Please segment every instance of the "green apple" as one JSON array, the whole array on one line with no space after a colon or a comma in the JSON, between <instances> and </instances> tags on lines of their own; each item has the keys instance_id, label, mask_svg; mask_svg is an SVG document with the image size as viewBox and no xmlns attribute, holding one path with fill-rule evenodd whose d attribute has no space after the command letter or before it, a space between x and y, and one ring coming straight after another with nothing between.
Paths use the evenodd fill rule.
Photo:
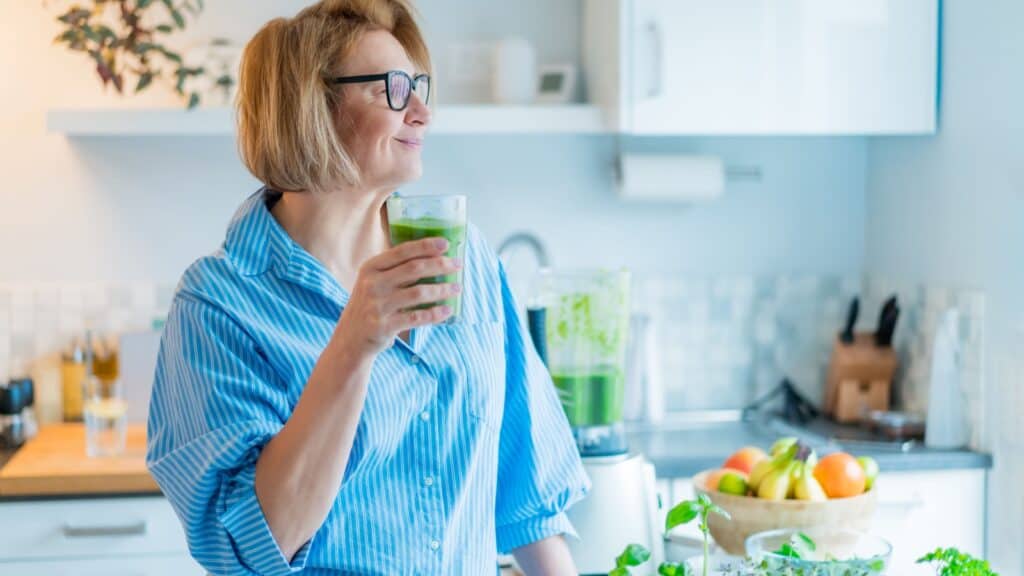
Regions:
<instances>
[{"instance_id":1,"label":"green apple","mask_svg":"<svg viewBox=\"0 0 1024 576\"><path fill-rule=\"evenodd\" d=\"M720 478L717 489L719 492L736 495L743 496L747 494L748 486L745 476L741 472L733 471L729 471Z\"/></svg>"},{"instance_id":2,"label":"green apple","mask_svg":"<svg viewBox=\"0 0 1024 576\"><path fill-rule=\"evenodd\" d=\"M865 473L866 481L865 490L869 490L872 488L873 484L879 473L879 467L877 463L872 457L863 456L856 459Z\"/></svg>"}]
</instances>

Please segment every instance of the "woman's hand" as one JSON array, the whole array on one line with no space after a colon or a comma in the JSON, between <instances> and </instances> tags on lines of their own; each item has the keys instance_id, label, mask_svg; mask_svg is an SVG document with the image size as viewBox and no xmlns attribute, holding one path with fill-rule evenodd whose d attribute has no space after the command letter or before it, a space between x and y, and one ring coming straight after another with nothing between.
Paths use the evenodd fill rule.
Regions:
<instances>
[{"instance_id":1,"label":"woman's hand","mask_svg":"<svg viewBox=\"0 0 1024 576\"><path fill-rule=\"evenodd\" d=\"M409 308L444 300L458 294L462 287L458 283L414 284L424 278L455 274L462 264L443 255L449 244L445 238L425 238L395 246L366 261L360 268L350 299L343 312L332 340L347 351L360 357L373 357L389 346L400 333L412 328L443 321L454 312L444 304L414 311Z\"/></svg>"}]
</instances>

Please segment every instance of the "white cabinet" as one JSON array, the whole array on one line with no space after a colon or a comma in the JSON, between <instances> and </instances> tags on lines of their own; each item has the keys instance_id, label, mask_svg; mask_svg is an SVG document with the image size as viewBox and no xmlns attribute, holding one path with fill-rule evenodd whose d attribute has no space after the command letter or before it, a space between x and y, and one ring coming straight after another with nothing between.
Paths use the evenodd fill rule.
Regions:
<instances>
[{"instance_id":1,"label":"white cabinet","mask_svg":"<svg viewBox=\"0 0 1024 576\"><path fill-rule=\"evenodd\" d=\"M986 505L985 472L981 470L947 470L909 473L892 473L880 475L878 505L874 525L876 535L888 540L893 546L893 573L902 576L931 576L935 574L934 568L915 564L915 560L938 547L955 547L978 557L985 557L985 513Z\"/></svg>"},{"instance_id":2,"label":"white cabinet","mask_svg":"<svg viewBox=\"0 0 1024 576\"><path fill-rule=\"evenodd\" d=\"M883 472L878 481L878 505L871 532L889 541L893 547L893 557L889 572L901 576L932 576L936 573L932 567L915 564L915 560L938 547L955 547L978 557L985 557L986 473L982 468L917 472ZM666 484L659 483L660 488L669 492L664 510L678 501L695 497L690 479L676 479ZM681 535L699 539L700 535L693 524L677 529Z\"/></svg>"},{"instance_id":3,"label":"white cabinet","mask_svg":"<svg viewBox=\"0 0 1024 576\"><path fill-rule=\"evenodd\" d=\"M928 133L935 132L938 58L938 0L584 0L584 65L590 99L605 110L615 130L641 135L704 134L868 134Z\"/></svg>"},{"instance_id":4,"label":"white cabinet","mask_svg":"<svg viewBox=\"0 0 1024 576\"><path fill-rule=\"evenodd\" d=\"M126 497L121 498L46 500L0 502L0 574L39 575L127 574L149 576L205 574L201 567L191 559L181 526L169 503L163 497Z\"/></svg>"}]
</instances>

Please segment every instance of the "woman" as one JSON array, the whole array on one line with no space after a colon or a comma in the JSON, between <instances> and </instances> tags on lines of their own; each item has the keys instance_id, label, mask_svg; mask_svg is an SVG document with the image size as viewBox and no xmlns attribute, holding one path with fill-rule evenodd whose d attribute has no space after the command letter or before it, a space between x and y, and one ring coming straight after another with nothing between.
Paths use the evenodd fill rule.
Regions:
<instances>
[{"instance_id":1,"label":"woman","mask_svg":"<svg viewBox=\"0 0 1024 576\"><path fill-rule=\"evenodd\" d=\"M238 100L239 144L244 163L266 186L243 203L229 226L222 249L192 265L181 279L164 332L150 410L148 466L183 523L193 556L213 574L494 574L497 552L511 551L528 574L576 573L562 534L574 534L564 512L590 488L548 374L522 332L501 265L475 229L468 233L464 270L463 307L459 324L439 325L452 311L443 306L404 313L412 305L438 301L459 291L453 284L410 287L418 278L452 273L464 264L444 258L444 240L430 239L390 247L384 202L399 186L420 176L423 135L429 123L429 56L407 0L325 0L288 19L271 20L249 43L243 57Z\"/></svg>"}]
</instances>

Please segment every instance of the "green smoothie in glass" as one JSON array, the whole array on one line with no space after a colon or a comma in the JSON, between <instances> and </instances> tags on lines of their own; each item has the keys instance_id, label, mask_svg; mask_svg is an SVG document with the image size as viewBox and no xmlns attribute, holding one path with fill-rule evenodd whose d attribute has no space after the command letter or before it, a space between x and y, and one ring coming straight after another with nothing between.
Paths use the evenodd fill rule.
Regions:
<instances>
[{"instance_id":1,"label":"green smoothie in glass","mask_svg":"<svg viewBox=\"0 0 1024 576\"><path fill-rule=\"evenodd\" d=\"M396 196L388 199L387 206L390 234L392 245L432 237L442 237L448 240L448 248L445 252L446 257L463 261L466 237L466 201L464 196ZM449 305L453 312L445 323L451 323L457 320L461 310L461 293L453 297L438 302L416 306L417 310L440 305ZM427 277L420 280L415 284L462 283L462 270L455 274Z\"/></svg>"}]
</instances>

